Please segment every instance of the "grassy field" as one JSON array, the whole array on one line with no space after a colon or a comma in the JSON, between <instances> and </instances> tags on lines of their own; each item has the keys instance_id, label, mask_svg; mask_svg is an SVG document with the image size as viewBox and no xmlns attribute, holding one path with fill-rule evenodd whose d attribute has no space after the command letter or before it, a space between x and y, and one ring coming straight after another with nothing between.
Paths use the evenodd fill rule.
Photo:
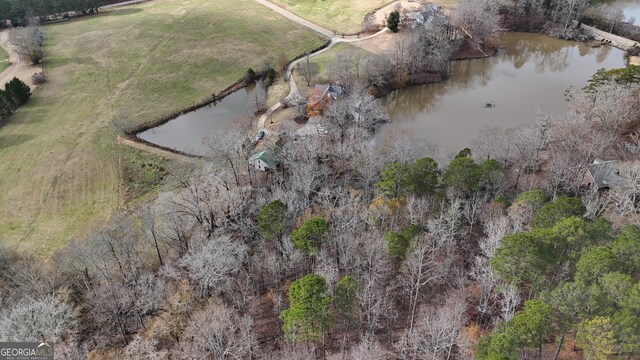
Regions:
<instances>
[{"instance_id":1,"label":"grassy field","mask_svg":"<svg viewBox=\"0 0 640 360\"><path fill-rule=\"evenodd\" d=\"M336 31L340 33L354 33L362 30L362 26L365 15L377 8L390 2L390 0L270 0L274 3L292 12L301 17L318 24L330 30Z\"/></svg>"},{"instance_id":2,"label":"grassy field","mask_svg":"<svg viewBox=\"0 0 640 360\"><path fill-rule=\"evenodd\" d=\"M313 88L316 83L327 83L337 80L331 78L330 70L331 64L339 54L347 52L355 52L359 54L361 61L361 67L364 68L369 60L373 60L376 56L376 55L351 44L345 43L340 43L324 53L311 58L310 62L315 63L319 65L319 74L314 79L308 87L306 82L300 75L296 68L294 75L299 90L302 96L309 96Z\"/></svg>"},{"instance_id":3,"label":"grassy field","mask_svg":"<svg viewBox=\"0 0 640 360\"><path fill-rule=\"evenodd\" d=\"M4 48L0 47L0 72L1 72L6 69L9 65L8 60L8 54Z\"/></svg>"},{"instance_id":4,"label":"grassy field","mask_svg":"<svg viewBox=\"0 0 640 360\"><path fill-rule=\"evenodd\" d=\"M115 133L111 124L114 118L124 119L132 125L147 122L191 104L213 93L219 92L241 77L250 66L256 68L269 58L275 58L283 50L292 58L325 42L313 33L282 18L249 0L237 0L231 7L226 0L158 0L141 5L131 6L100 15L45 27L47 83L39 88L26 106L22 107L0 130L0 242L12 249L46 255L72 238L80 238L104 222L122 204L123 162L130 156L115 144Z\"/></svg>"}]
</instances>

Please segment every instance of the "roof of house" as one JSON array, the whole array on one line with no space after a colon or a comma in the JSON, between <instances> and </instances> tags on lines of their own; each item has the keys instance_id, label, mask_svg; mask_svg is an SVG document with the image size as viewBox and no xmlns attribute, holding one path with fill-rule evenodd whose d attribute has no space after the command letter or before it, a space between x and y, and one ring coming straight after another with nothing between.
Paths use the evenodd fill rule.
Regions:
<instances>
[{"instance_id":1,"label":"roof of house","mask_svg":"<svg viewBox=\"0 0 640 360\"><path fill-rule=\"evenodd\" d=\"M440 20L444 19L444 14L440 11L436 5L432 4L426 4L421 10L417 11L413 17L414 21L413 27L415 28L419 26L424 26L429 23L433 22L436 18Z\"/></svg>"},{"instance_id":2,"label":"roof of house","mask_svg":"<svg viewBox=\"0 0 640 360\"><path fill-rule=\"evenodd\" d=\"M313 89L310 98L311 98L310 102L313 104L317 103L327 95L330 95L332 100L335 100L344 93L344 89L342 86L333 84L316 84Z\"/></svg>"},{"instance_id":3,"label":"roof of house","mask_svg":"<svg viewBox=\"0 0 640 360\"><path fill-rule=\"evenodd\" d=\"M618 165L618 161L614 160L606 161L599 159L595 159L593 164L589 165L588 169L591 176L593 180L599 189L608 188L619 185L621 181L621 179Z\"/></svg>"},{"instance_id":4,"label":"roof of house","mask_svg":"<svg viewBox=\"0 0 640 360\"><path fill-rule=\"evenodd\" d=\"M257 160L260 160L264 162L268 167L272 168L276 168L278 164L279 163L277 159L270 154L267 150L264 150L253 155L249 158L249 162L251 163Z\"/></svg>"}]
</instances>

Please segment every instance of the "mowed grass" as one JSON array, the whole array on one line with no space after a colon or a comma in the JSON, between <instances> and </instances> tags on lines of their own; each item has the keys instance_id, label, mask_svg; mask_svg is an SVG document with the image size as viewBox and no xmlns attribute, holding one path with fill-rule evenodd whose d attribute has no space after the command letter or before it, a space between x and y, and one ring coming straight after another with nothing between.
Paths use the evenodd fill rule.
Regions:
<instances>
[{"instance_id":1,"label":"mowed grass","mask_svg":"<svg viewBox=\"0 0 640 360\"><path fill-rule=\"evenodd\" d=\"M146 123L219 92L241 77L249 67L258 68L269 58L275 58L284 50L290 58L321 45L325 41L313 33L248 0L236 0L231 7L227 0L159 0L119 9L100 15L45 27L47 83L40 87L32 97L0 130L0 244L19 251L46 255L71 239L82 237L105 222L121 204L122 167L119 163L121 149L115 146L115 133L111 124L114 118L126 119L132 125Z\"/></svg>"},{"instance_id":2,"label":"mowed grass","mask_svg":"<svg viewBox=\"0 0 640 360\"><path fill-rule=\"evenodd\" d=\"M340 60L336 58L342 54L354 53L358 55L360 59L360 67L363 71L366 67L368 62L376 59L377 55L376 55L351 44L345 43L339 43L327 51L317 56L310 58L310 62L318 64L319 68L319 73L311 82L309 87L299 72L299 64L294 71L294 75L299 91L304 96L309 96L315 84L335 82L337 79L333 78L330 70L334 63Z\"/></svg>"},{"instance_id":3,"label":"mowed grass","mask_svg":"<svg viewBox=\"0 0 640 360\"><path fill-rule=\"evenodd\" d=\"M313 22L333 31L340 33L354 33L362 30L363 21L367 13L390 2L390 0L270 0L274 3L290 11L303 18Z\"/></svg>"},{"instance_id":4,"label":"mowed grass","mask_svg":"<svg viewBox=\"0 0 640 360\"><path fill-rule=\"evenodd\" d=\"M4 48L0 47L0 72L1 72L7 68L8 67L9 67L8 57L9 55Z\"/></svg>"}]
</instances>

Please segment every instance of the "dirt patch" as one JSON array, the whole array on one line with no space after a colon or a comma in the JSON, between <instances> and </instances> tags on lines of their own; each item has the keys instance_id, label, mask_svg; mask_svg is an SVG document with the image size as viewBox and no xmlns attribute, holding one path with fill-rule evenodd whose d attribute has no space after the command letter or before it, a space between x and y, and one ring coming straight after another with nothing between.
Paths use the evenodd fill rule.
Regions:
<instances>
[{"instance_id":1,"label":"dirt patch","mask_svg":"<svg viewBox=\"0 0 640 360\"><path fill-rule=\"evenodd\" d=\"M374 38L356 42L351 43L351 45L355 46L374 54L380 55L390 53L393 49L398 34L388 32L379 35Z\"/></svg>"},{"instance_id":2,"label":"dirt patch","mask_svg":"<svg viewBox=\"0 0 640 360\"><path fill-rule=\"evenodd\" d=\"M399 9L401 13L408 11L416 11L420 9L423 5L421 3L402 0L385 6L378 10L373 14L371 16L373 23L377 25L386 26L386 20L389 14L393 11Z\"/></svg>"},{"instance_id":3,"label":"dirt patch","mask_svg":"<svg viewBox=\"0 0 640 360\"><path fill-rule=\"evenodd\" d=\"M630 56L629 59L629 64L632 65L636 65L640 66L640 56Z\"/></svg>"}]
</instances>

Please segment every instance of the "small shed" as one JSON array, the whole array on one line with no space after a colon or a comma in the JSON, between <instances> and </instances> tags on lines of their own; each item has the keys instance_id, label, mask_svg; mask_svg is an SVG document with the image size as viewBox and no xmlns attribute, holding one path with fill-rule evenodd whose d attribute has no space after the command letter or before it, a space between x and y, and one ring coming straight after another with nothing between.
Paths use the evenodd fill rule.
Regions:
<instances>
[{"instance_id":1,"label":"small shed","mask_svg":"<svg viewBox=\"0 0 640 360\"><path fill-rule=\"evenodd\" d=\"M255 167L256 170L264 171L271 170L275 170L278 164L278 160L274 157L266 150L264 150L253 155L249 158L248 162Z\"/></svg>"}]
</instances>

